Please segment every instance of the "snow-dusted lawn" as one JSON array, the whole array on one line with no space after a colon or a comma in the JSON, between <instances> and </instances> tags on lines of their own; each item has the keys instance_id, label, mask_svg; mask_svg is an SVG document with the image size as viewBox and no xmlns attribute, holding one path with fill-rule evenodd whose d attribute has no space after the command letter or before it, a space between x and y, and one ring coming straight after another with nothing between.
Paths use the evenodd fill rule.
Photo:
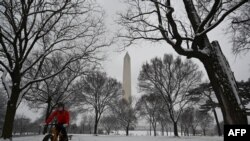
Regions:
<instances>
[{"instance_id":1,"label":"snow-dusted lawn","mask_svg":"<svg viewBox=\"0 0 250 141\"><path fill-rule=\"evenodd\" d=\"M84 135L73 135L72 140L73 141L223 141L223 138L221 137L197 137L199 136L193 137L175 137L159 136L155 137L151 136L127 136L129 137L123 136L117 136L113 135L109 136L102 136ZM42 141L43 136L39 135L41 136L36 136L22 137L14 138L13 141ZM1 138L0 140L1 141Z\"/></svg>"}]
</instances>

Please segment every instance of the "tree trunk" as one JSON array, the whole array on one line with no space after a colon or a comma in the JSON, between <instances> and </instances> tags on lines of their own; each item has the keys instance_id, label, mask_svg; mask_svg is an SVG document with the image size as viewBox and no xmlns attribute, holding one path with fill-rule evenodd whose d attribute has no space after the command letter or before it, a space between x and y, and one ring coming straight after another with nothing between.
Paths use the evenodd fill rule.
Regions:
<instances>
[{"instance_id":1,"label":"tree trunk","mask_svg":"<svg viewBox=\"0 0 250 141\"><path fill-rule=\"evenodd\" d=\"M218 133L219 136L222 136L221 128L220 125L217 114L215 108L211 109L213 110L214 116L216 121Z\"/></svg>"},{"instance_id":2,"label":"tree trunk","mask_svg":"<svg viewBox=\"0 0 250 141\"><path fill-rule=\"evenodd\" d=\"M97 130L98 126L98 114L96 114L95 119L94 132L95 135L99 134L97 132L98 128Z\"/></svg>"},{"instance_id":3,"label":"tree trunk","mask_svg":"<svg viewBox=\"0 0 250 141\"><path fill-rule=\"evenodd\" d=\"M166 127L166 130L165 128L167 136L169 135L168 132L168 127Z\"/></svg>"},{"instance_id":4,"label":"tree trunk","mask_svg":"<svg viewBox=\"0 0 250 141\"><path fill-rule=\"evenodd\" d=\"M196 134L195 128L192 128L193 134L194 137Z\"/></svg>"},{"instance_id":5,"label":"tree trunk","mask_svg":"<svg viewBox=\"0 0 250 141\"><path fill-rule=\"evenodd\" d=\"M210 52L210 57L202 60L203 63L206 69L212 86L215 92L217 98L221 107L222 112L225 124L231 124L229 125L238 124L247 124L247 118L246 113L243 109L243 105L240 98L238 94L238 89L234 76L226 59L222 52L218 42L214 40L211 44L212 46Z\"/></svg>"},{"instance_id":6,"label":"tree trunk","mask_svg":"<svg viewBox=\"0 0 250 141\"><path fill-rule=\"evenodd\" d=\"M156 122L151 123L153 124L152 127L153 125L154 135L155 137L157 135L156 130Z\"/></svg>"},{"instance_id":7,"label":"tree trunk","mask_svg":"<svg viewBox=\"0 0 250 141\"><path fill-rule=\"evenodd\" d=\"M107 132L108 136L110 134L110 130L108 130Z\"/></svg>"},{"instance_id":8,"label":"tree trunk","mask_svg":"<svg viewBox=\"0 0 250 141\"><path fill-rule=\"evenodd\" d=\"M177 122L173 122L174 124L173 123L174 127L174 136L178 136L178 129Z\"/></svg>"},{"instance_id":9,"label":"tree trunk","mask_svg":"<svg viewBox=\"0 0 250 141\"><path fill-rule=\"evenodd\" d=\"M151 129L152 131L151 126L152 122L151 121L151 115L150 118L149 122L150 128L150 137L151 135Z\"/></svg>"},{"instance_id":10,"label":"tree trunk","mask_svg":"<svg viewBox=\"0 0 250 141\"><path fill-rule=\"evenodd\" d=\"M206 136L206 131L207 130L203 129L203 135Z\"/></svg>"},{"instance_id":11,"label":"tree trunk","mask_svg":"<svg viewBox=\"0 0 250 141\"><path fill-rule=\"evenodd\" d=\"M171 137L171 131L172 133L171 127L169 127L169 132Z\"/></svg>"},{"instance_id":12,"label":"tree trunk","mask_svg":"<svg viewBox=\"0 0 250 141\"><path fill-rule=\"evenodd\" d=\"M163 137L164 135L164 125L162 121L161 123L161 133Z\"/></svg>"},{"instance_id":13,"label":"tree trunk","mask_svg":"<svg viewBox=\"0 0 250 141\"><path fill-rule=\"evenodd\" d=\"M186 136L189 136L189 128L187 127L185 128L186 132Z\"/></svg>"},{"instance_id":14,"label":"tree trunk","mask_svg":"<svg viewBox=\"0 0 250 141\"><path fill-rule=\"evenodd\" d=\"M51 109L51 99L52 101L51 97L48 97L47 106L45 118L45 120L48 118L51 112L50 113ZM45 125L43 130L43 134L46 134L48 129L48 127L49 126Z\"/></svg>"},{"instance_id":15,"label":"tree trunk","mask_svg":"<svg viewBox=\"0 0 250 141\"><path fill-rule=\"evenodd\" d=\"M16 112L17 102L20 94L20 90L19 86L20 86L20 81L16 81L19 82L19 83L15 83L15 80L14 82L13 80L14 84L13 82L14 86L13 84L11 95L9 100L7 104L7 108L5 116L5 119L2 132L2 137L5 139L11 139L12 137L12 135L14 120Z\"/></svg>"},{"instance_id":16,"label":"tree trunk","mask_svg":"<svg viewBox=\"0 0 250 141\"><path fill-rule=\"evenodd\" d=\"M154 136L158 135L156 133L156 128L154 128Z\"/></svg>"},{"instance_id":17,"label":"tree trunk","mask_svg":"<svg viewBox=\"0 0 250 141\"><path fill-rule=\"evenodd\" d=\"M130 135L129 134L129 126L130 126L128 122L128 125L126 127L126 136Z\"/></svg>"},{"instance_id":18,"label":"tree trunk","mask_svg":"<svg viewBox=\"0 0 250 141\"><path fill-rule=\"evenodd\" d=\"M89 129L89 133L92 134L92 130L91 132L92 129L90 124L88 125Z\"/></svg>"}]
</instances>

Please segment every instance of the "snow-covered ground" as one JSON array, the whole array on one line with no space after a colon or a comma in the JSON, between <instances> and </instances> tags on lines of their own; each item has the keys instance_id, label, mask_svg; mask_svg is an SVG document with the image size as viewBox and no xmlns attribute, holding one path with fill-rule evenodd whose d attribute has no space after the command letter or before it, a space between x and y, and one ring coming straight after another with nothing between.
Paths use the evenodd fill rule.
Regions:
<instances>
[{"instance_id":1,"label":"snow-covered ground","mask_svg":"<svg viewBox=\"0 0 250 141\"><path fill-rule=\"evenodd\" d=\"M129 137L123 136L114 136L116 135L107 136L99 135L101 136L85 135L79 135L77 134L72 136L72 141L128 141L126 140L133 141L223 141L223 138L221 137L200 137L197 136L193 137L192 136L188 137L175 137L159 136L155 137L151 136L127 136ZM17 137L12 140L14 141L42 141L43 136L41 135L37 136L21 137ZM0 141L2 141L1 138Z\"/></svg>"},{"instance_id":2,"label":"snow-covered ground","mask_svg":"<svg viewBox=\"0 0 250 141\"><path fill-rule=\"evenodd\" d=\"M133 131L129 131L129 135L132 136L150 136L150 131L142 130L131 130ZM118 131L116 131L109 134L113 135L126 135L126 134L125 130L120 130ZM172 132L167 132L169 133L165 132L164 131L164 135L174 136L174 133ZM157 136L161 136L162 135L161 131L156 131ZM151 131L151 135L155 134L153 133L155 132Z\"/></svg>"}]
</instances>

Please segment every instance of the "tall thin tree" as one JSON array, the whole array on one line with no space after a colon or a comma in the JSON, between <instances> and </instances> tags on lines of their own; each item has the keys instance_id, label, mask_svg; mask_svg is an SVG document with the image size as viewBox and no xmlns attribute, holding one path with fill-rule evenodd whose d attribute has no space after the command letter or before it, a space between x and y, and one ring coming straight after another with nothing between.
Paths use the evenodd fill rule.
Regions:
<instances>
[{"instance_id":1,"label":"tall thin tree","mask_svg":"<svg viewBox=\"0 0 250 141\"><path fill-rule=\"evenodd\" d=\"M193 88L197 86L197 84L201 81L202 73L198 70L198 66L189 60L183 62L180 57L175 58L171 55L167 54L162 58L164 59L156 58L152 59L150 63L147 63L143 65L138 78L139 82L139 86L142 91L149 92L151 93L156 92L160 94L165 102L170 116L171 121L173 122L174 132L175 136L178 136L178 131L177 127L179 118L181 113L185 107L191 100L192 96L188 96L188 91Z\"/></svg>"},{"instance_id":2,"label":"tall thin tree","mask_svg":"<svg viewBox=\"0 0 250 141\"><path fill-rule=\"evenodd\" d=\"M111 105L112 101L116 100L121 94L121 84L115 79L108 77L105 73L97 71L92 71L94 72L90 72L87 76L82 77L80 81L76 84L76 88L79 90L78 93L79 98L84 100L82 102L90 107L91 108L89 109L94 111L95 118L94 129L94 134L98 134L98 127L101 117L106 109Z\"/></svg>"}]
</instances>

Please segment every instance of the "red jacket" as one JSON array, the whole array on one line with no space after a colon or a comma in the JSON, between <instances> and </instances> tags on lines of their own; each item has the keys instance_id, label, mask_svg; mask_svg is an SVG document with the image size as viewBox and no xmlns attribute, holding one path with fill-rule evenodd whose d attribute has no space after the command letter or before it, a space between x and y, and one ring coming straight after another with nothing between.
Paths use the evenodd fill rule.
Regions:
<instances>
[{"instance_id":1,"label":"red jacket","mask_svg":"<svg viewBox=\"0 0 250 141\"><path fill-rule=\"evenodd\" d=\"M59 111L57 110L53 112L52 113L48 118L46 121L46 124L49 124L55 117L57 119L57 123L60 124L69 124L69 118L70 120L69 112L67 110Z\"/></svg>"}]
</instances>

